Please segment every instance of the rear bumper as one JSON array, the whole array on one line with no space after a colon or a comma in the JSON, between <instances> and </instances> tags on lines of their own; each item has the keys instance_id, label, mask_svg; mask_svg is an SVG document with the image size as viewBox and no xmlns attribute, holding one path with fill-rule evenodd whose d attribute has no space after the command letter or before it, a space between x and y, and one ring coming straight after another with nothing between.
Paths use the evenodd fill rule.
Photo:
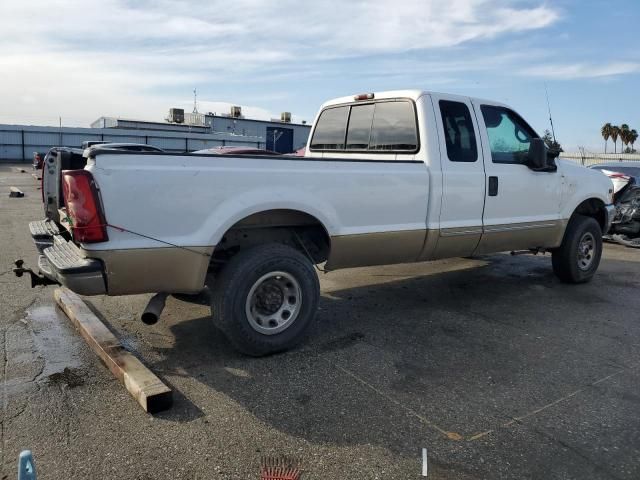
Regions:
<instances>
[{"instance_id":1,"label":"rear bumper","mask_svg":"<svg viewBox=\"0 0 640 480\"><path fill-rule=\"evenodd\" d=\"M86 258L78 247L72 242L66 240L58 230L54 223L46 221L31 222L29 226L34 241L41 254L38 261L38 265L40 273L51 280L60 284L81 295L98 295L107 293L103 263L99 260Z\"/></svg>"},{"instance_id":2,"label":"rear bumper","mask_svg":"<svg viewBox=\"0 0 640 480\"><path fill-rule=\"evenodd\" d=\"M122 295L163 292L178 293L199 293L203 288L213 247L169 247L138 249L110 250L84 250L71 241L69 233L49 220L31 222L29 226L34 241L41 254L39 261L40 273L49 279L83 295Z\"/></svg>"},{"instance_id":3,"label":"rear bumper","mask_svg":"<svg viewBox=\"0 0 640 480\"><path fill-rule=\"evenodd\" d=\"M34 221L29 223L29 229L33 240L39 252L43 254L46 248L53 246L53 236L61 234L55 222L48 220L42 220L40 221Z\"/></svg>"},{"instance_id":4,"label":"rear bumper","mask_svg":"<svg viewBox=\"0 0 640 480\"><path fill-rule=\"evenodd\" d=\"M603 235L607 233L610 229L614 218L616 213L616 210L615 205L611 204L605 206L605 227L603 231Z\"/></svg>"}]
</instances>

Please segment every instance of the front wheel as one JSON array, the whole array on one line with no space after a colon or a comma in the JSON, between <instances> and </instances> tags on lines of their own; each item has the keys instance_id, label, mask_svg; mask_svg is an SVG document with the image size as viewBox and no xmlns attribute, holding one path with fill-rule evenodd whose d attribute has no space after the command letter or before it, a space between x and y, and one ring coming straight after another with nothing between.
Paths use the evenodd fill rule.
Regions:
<instances>
[{"instance_id":1,"label":"front wheel","mask_svg":"<svg viewBox=\"0 0 640 480\"><path fill-rule=\"evenodd\" d=\"M552 263L554 272L561 281L568 283L582 283L590 281L598 268L603 248L601 227L594 218L577 215L569 221L561 246L552 252Z\"/></svg>"},{"instance_id":2,"label":"front wheel","mask_svg":"<svg viewBox=\"0 0 640 480\"><path fill-rule=\"evenodd\" d=\"M235 255L210 285L212 292L212 314L215 321L236 349L247 355L260 356L289 349L300 342L314 319L319 298L319 282L312 263L297 250L282 244L267 244L250 248Z\"/></svg>"}]
</instances>

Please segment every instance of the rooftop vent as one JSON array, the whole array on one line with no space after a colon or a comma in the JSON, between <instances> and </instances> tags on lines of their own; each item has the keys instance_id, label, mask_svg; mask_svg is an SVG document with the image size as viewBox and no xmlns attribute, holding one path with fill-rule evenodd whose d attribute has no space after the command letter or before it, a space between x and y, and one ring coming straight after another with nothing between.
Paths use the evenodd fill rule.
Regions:
<instances>
[{"instance_id":1,"label":"rooftop vent","mask_svg":"<svg viewBox=\"0 0 640 480\"><path fill-rule=\"evenodd\" d=\"M184 109L178 108L170 108L169 112L168 121L174 123L184 123L185 120Z\"/></svg>"},{"instance_id":2,"label":"rooftop vent","mask_svg":"<svg viewBox=\"0 0 640 480\"><path fill-rule=\"evenodd\" d=\"M241 107L239 106L231 106L230 116L234 118L241 118L242 116Z\"/></svg>"},{"instance_id":3,"label":"rooftop vent","mask_svg":"<svg viewBox=\"0 0 640 480\"><path fill-rule=\"evenodd\" d=\"M280 118L281 122L288 123L292 122L291 121L291 112L282 112Z\"/></svg>"}]
</instances>

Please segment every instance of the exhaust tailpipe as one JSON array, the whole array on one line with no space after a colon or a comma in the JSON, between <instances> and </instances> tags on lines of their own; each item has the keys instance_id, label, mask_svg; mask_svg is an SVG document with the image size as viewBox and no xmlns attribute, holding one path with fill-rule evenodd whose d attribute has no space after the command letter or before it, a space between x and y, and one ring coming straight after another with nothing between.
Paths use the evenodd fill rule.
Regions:
<instances>
[{"instance_id":1,"label":"exhaust tailpipe","mask_svg":"<svg viewBox=\"0 0 640 480\"><path fill-rule=\"evenodd\" d=\"M156 293L149 301L145 309L141 315L142 322L148 325L152 325L158 322L163 310L165 307L166 299L168 295L167 293Z\"/></svg>"}]
</instances>

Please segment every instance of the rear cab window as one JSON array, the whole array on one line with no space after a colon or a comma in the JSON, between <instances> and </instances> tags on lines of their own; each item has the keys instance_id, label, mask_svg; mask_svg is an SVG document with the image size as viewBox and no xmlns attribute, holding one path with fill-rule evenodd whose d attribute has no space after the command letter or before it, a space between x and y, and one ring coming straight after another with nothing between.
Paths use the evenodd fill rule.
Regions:
<instances>
[{"instance_id":1,"label":"rear cab window","mask_svg":"<svg viewBox=\"0 0 640 480\"><path fill-rule=\"evenodd\" d=\"M374 102L353 104L326 108L321 113L316 124L310 146L310 151L360 152L375 153L416 153L419 147L416 110L413 101L402 99L393 99Z\"/></svg>"},{"instance_id":2,"label":"rear cab window","mask_svg":"<svg viewBox=\"0 0 640 480\"><path fill-rule=\"evenodd\" d=\"M311 144L311 150L344 150L345 134L349 112L349 107L344 106L340 107L327 108L323 111L318 119Z\"/></svg>"}]
</instances>

